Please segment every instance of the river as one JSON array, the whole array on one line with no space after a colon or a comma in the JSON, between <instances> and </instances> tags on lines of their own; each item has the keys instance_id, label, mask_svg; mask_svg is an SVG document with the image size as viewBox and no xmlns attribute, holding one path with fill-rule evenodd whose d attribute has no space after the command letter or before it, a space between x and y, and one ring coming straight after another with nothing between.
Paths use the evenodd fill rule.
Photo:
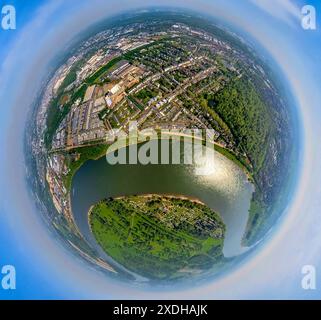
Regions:
<instances>
[{"instance_id":1,"label":"river","mask_svg":"<svg viewBox=\"0 0 321 320\"><path fill-rule=\"evenodd\" d=\"M130 195L147 194L162 194L181 195L198 199L220 214L227 228L223 251L225 257L234 257L244 252L248 249L241 246L241 241L247 224L249 207L254 187L248 180L245 173L234 163L219 153L215 151L215 155L204 166L208 167L208 174L199 175L195 165L174 164L164 165L160 164L136 165L122 164L111 165L106 161L106 157L86 162L78 171L74 177L72 185L71 202L75 221L82 234L89 243L98 250L103 258L107 258L91 234L88 223L88 211L91 206L104 198ZM126 147L127 151L134 146Z\"/></svg>"}]
</instances>

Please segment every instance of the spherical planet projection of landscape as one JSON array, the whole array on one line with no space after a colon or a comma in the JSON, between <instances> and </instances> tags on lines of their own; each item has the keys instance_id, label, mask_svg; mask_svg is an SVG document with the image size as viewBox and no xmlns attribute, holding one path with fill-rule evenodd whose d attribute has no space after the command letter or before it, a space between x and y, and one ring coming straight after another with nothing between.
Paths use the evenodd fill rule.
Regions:
<instances>
[{"instance_id":1,"label":"spherical planet projection of landscape","mask_svg":"<svg viewBox=\"0 0 321 320\"><path fill-rule=\"evenodd\" d=\"M238 265L266 235L280 218L286 207L291 181L290 174L295 165L294 134L293 126L294 120L285 91L267 62L239 36L218 25L210 19L189 13L160 11L151 11L123 15L106 20L80 35L70 48L56 61L54 70L49 76L29 121L27 140L30 150L27 154L35 197L48 222L66 245L97 269L116 279L127 282L156 284L189 283L215 277ZM180 143L185 129L213 130L214 157L202 164L206 174L198 174L198 167L194 164L157 163L113 164L106 161L111 143L106 137L111 132L129 132L131 123L136 123L139 130L149 129L175 131L177 135L167 137L168 146ZM127 144L117 151L130 153L134 147L138 152L148 144L162 157L164 137L143 143ZM186 150L180 148L180 158L184 157Z\"/></svg>"}]
</instances>

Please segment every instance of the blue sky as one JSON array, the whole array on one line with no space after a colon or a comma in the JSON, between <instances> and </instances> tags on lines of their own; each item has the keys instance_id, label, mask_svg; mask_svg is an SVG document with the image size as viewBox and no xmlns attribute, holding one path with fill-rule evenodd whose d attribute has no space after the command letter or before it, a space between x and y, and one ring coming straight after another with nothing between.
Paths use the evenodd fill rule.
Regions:
<instances>
[{"instance_id":1,"label":"blue sky","mask_svg":"<svg viewBox=\"0 0 321 320\"><path fill-rule=\"evenodd\" d=\"M49 234L27 193L23 178L25 172L22 149L23 127L28 109L36 94L51 59L78 33L98 20L123 10L147 5L144 1L111 1L93 0L80 2L75 0L63 1L59 0L49 1L6 1L0 3L15 5L17 12L17 31L0 31L0 143L3 150L0 155L0 265L13 264L17 269L17 290L12 292L0 290L0 297L21 299L34 298L166 298L321 298L321 290L305 291L300 288L301 267L306 264L315 264L319 273L321 287L321 258L319 253L321 244L321 221L319 217L321 206L321 169L319 158L321 151L317 144L321 133L320 93L321 73L321 4L318 0L300 1L281 0L181 1L149 1L149 5L160 4L193 9L216 16L235 26L236 30L249 35L273 57L286 79L298 102L298 109L304 130L304 149L302 146L302 175L295 198L278 230L255 257L236 271L215 283L185 291L165 293L148 293L113 283L96 273L66 251ZM303 4L311 4L317 8L318 30L305 32L300 25L300 9Z\"/></svg>"}]
</instances>

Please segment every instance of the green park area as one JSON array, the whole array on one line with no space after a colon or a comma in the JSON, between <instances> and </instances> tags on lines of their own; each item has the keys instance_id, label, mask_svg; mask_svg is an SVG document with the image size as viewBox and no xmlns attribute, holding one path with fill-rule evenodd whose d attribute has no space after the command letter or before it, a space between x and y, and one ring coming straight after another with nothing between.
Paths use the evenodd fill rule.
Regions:
<instances>
[{"instance_id":1,"label":"green park area","mask_svg":"<svg viewBox=\"0 0 321 320\"><path fill-rule=\"evenodd\" d=\"M223 258L222 252L225 230L225 226L219 215L200 202L180 197L175 197L155 195L133 196L104 200L92 207L90 213L90 224L92 231L98 242L108 255L128 269L138 274L158 280L179 278L188 274L200 272L210 268Z\"/></svg>"}]
</instances>

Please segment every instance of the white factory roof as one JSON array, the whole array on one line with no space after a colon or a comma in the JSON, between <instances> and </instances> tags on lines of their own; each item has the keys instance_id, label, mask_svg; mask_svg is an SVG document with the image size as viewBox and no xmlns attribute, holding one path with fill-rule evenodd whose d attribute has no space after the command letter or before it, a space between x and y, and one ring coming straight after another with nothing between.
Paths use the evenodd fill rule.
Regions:
<instances>
[{"instance_id":1,"label":"white factory roof","mask_svg":"<svg viewBox=\"0 0 321 320\"><path fill-rule=\"evenodd\" d=\"M110 92L114 95L115 94L119 91L120 91L121 88L118 84L116 85L112 88Z\"/></svg>"}]
</instances>

